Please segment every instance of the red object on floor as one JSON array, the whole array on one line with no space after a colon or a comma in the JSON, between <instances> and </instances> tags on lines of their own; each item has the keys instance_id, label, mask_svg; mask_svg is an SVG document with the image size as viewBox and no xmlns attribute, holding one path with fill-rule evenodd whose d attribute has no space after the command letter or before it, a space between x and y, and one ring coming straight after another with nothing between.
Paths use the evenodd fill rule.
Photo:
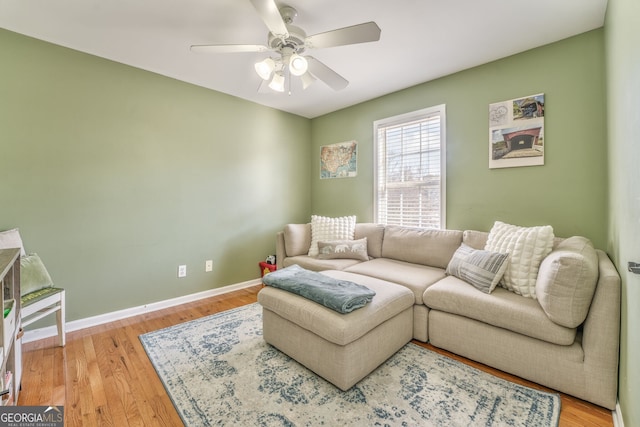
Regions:
<instances>
[{"instance_id":1,"label":"red object on floor","mask_svg":"<svg viewBox=\"0 0 640 427\"><path fill-rule=\"evenodd\" d=\"M277 267L275 264L269 264L265 262L259 262L259 266L261 271L261 277L271 272L276 271Z\"/></svg>"}]
</instances>

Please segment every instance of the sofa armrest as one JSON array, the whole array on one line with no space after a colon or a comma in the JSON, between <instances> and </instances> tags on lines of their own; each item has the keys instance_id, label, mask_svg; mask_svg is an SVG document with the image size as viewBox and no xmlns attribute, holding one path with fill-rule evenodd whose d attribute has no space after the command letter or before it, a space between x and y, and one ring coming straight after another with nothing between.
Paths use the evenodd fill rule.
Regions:
<instances>
[{"instance_id":1,"label":"sofa armrest","mask_svg":"<svg viewBox=\"0 0 640 427\"><path fill-rule=\"evenodd\" d=\"M613 263L603 251L597 250L599 261L599 276L596 288L587 317L583 325L582 347L583 345L586 377L588 383L587 388L602 396L608 396L608 401L601 404L612 409L616 404L618 372L620 321L620 309L621 279Z\"/></svg>"},{"instance_id":2,"label":"sofa armrest","mask_svg":"<svg viewBox=\"0 0 640 427\"><path fill-rule=\"evenodd\" d=\"M282 262L284 261L286 255L285 248L284 232L280 231L276 233L276 263L277 269L283 268Z\"/></svg>"}]
</instances>

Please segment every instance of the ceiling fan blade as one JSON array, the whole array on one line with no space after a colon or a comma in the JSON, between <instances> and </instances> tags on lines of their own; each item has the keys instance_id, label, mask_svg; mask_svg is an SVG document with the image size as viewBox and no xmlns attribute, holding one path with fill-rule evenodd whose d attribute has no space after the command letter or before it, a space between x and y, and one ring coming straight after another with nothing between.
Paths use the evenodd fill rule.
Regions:
<instances>
[{"instance_id":1,"label":"ceiling fan blade","mask_svg":"<svg viewBox=\"0 0 640 427\"><path fill-rule=\"evenodd\" d=\"M285 38L289 35L286 25L274 0L251 0L251 2L261 18L269 30L273 35Z\"/></svg>"},{"instance_id":2,"label":"ceiling fan blade","mask_svg":"<svg viewBox=\"0 0 640 427\"><path fill-rule=\"evenodd\" d=\"M248 45L234 44L225 44L221 45L193 45L189 48L194 52L213 53L236 53L259 52L265 52L270 50L267 46L247 44Z\"/></svg>"},{"instance_id":3,"label":"ceiling fan blade","mask_svg":"<svg viewBox=\"0 0 640 427\"><path fill-rule=\"evenodd\" d=\"M306 56L307 62L308 60L309 71L312 75L326 83L328 86L337 91L345 88L349 83L349 82L333 70L318 60L310 56Z\"/></svg>"},{"instance_id":4,"label":"ceiling fan blade","mask_svg":"<svg viewBox=\"0 0 640 427\"><path fill-rule=\"evenodd\" d=\"M381 30L374 21L321 33L307 37L305 41L305 45L310 48L322 48L338 46L361 43L376 41L380 39Z\"/></svg>"}]
</instances>

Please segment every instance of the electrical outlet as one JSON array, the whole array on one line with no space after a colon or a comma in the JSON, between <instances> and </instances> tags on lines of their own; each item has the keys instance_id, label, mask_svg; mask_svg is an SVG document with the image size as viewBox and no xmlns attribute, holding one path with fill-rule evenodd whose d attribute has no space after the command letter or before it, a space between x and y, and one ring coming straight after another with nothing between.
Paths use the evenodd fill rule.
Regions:
<instances>
[{"instance_id":1,"label":"electrical outlet","mask_svg":"<svg viewBox=\"0 0 640 427\"><path fill-rule=\"evenodd\" d=\"M213 260L207 260L205 263L205 272L211 272L213 268Z\"/></svg>"},{"instance_id":2,"label":"electrical outlet","mask_svg":"<svg viewBox=\"0 0 640 427\"><path fill-rule=\"evenodd\" d=\"M178 268L178 278L182 278L187 276L187 266L185 265L179 265Z\"/></svg>"}]
</instances>

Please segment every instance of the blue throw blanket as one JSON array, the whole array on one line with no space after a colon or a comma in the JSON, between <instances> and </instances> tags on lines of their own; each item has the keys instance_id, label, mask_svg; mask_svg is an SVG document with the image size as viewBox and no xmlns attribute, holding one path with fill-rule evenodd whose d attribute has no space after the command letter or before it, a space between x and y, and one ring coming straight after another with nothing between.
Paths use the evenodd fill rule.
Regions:
<instances>
[{"instance_id":1,"label":"blue throw blanket","mask_svg":"<svg viewBox=\"0 0 640 427\"><path fill-rule=\"evenodd\" d=\"M263 276L263 284L288 291L304 297L336 311L345 314L362 307L372 300L375 292L364 286L351 282L337 279L312 271L304 269L297 264L278 270Z\"/></svg>"}]
</instances>

